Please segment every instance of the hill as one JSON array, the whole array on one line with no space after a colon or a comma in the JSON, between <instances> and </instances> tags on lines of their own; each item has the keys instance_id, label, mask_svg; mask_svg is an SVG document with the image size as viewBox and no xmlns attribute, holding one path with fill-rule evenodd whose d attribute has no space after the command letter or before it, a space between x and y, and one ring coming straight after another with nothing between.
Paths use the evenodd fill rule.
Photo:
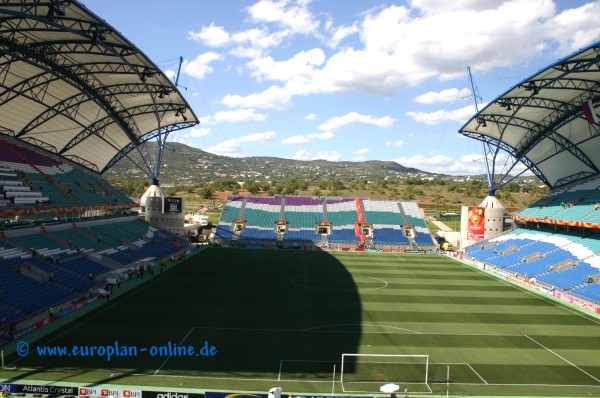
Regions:
<instances>
[{"instance_id":1,"label":"hill","mask_svg":"<svg viewBox=\"0 0 600 398\"><path fill-rule=\"evenodd\" d=\"M297 179L309 182L314 182L326 179L337 179L345 181L350 181L359 179L380 180L386 177L428 175L430 174L414 168L409 168L392 161L334 162L323 160L302 161L272 157L252 157L234 158L212 154L180 143L168 142L163 156L160 183L177 184L194 183L222 178L232 178L238 180L254 179L263 180L282 180ZM131 152L131 160L124 158L104 174L108 177L125 178L147 178L144 174L135 164L142 162L139 154Z\"/></svg>"}]
</instances>

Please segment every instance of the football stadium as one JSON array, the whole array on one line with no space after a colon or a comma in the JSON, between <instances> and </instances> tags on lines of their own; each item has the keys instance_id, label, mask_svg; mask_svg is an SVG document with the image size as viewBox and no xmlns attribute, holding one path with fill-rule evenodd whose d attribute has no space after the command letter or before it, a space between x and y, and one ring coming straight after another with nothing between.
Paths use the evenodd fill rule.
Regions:
<instances>
[{"instance_id":1,"label":"football stadium","mask_svg":"<svg viewBox=\"0 0 600 398\"><path fill-rule=\"evenodd\" d=\"M522 81L478 112L458 132L482 143L487 160L504 151L515 161L500 170L489 166L489 194L478 207L462 207L460 231L443 237L457 249L444 252L416 202L375 200L357 197L275 196L228 196L208 244L191 244L184 235L184 199L163 194L159 181L162 150L170 134L200 122L173 82L145 55L116 30L76 1L11 2L0 5L2 58L0 72L2 126L0 134L0 383L3 393L18 396L63 396L131 398L320 397L455 396L600 397L600 127L595 109L600 101L600 42L586 48ZM493 193L518 175L515 164L522 164L552 190L549 196L509 216ZM152 185L137 203L106 182L102 174L131 153L138 153Z\"/></svg>"}]
</instances>

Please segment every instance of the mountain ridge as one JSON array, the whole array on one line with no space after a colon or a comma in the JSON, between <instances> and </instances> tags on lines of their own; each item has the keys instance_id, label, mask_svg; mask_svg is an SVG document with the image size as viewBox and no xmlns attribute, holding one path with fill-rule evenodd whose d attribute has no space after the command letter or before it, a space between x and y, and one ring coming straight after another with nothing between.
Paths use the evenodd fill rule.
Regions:
<instances>
[{"instance_id":1,"label":"mountain ridge","mask_svg":"<svg viewBox=\"0 0 600 398\"><path fill-rule=\"evenodd\" d=\"M309 182L330 179L354 180L359 179L376 180L391 176L408 175L434 175L415 168L406 167L394 161L369 160L360 162L317 160L297 160L266 156L242 157L238 158L216 155L181 143L167 142L165 148L159 181L167 183L180 183L198 181L209 181L222 178L271 180L298 179ZM105 173L107 176L121 178L148 178L136 164L126 157L118 162ZM139 164L143 158L137 153L131 153L130 157Z\"/></svg>"}]
</instances>

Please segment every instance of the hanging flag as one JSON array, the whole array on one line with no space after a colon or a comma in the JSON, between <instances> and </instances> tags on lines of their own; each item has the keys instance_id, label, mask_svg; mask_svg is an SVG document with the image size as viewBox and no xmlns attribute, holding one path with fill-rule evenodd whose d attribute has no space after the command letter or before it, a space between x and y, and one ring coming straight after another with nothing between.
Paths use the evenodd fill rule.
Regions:
<instances>
[{"instance_id":1,"label":"hanging flag","mask_svg":"<svg viewBox=\"0 0 600 398\"><path fill-rule=\"evenodd\" d=\"M595 112L593 104L591 98L590 100L583 102L582 106L585 117L589 123L590 124L595 124L599 122L599 118Z\"/></svg>"}]
</instances>

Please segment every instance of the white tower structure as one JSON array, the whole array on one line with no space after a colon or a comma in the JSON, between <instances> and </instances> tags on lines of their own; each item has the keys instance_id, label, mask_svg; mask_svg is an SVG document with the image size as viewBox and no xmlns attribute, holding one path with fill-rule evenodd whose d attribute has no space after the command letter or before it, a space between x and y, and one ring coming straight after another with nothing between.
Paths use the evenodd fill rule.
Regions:
<instances>
[{"instance_id":1,"label":"white tower structure","mask_svg":"<svg viewBox=\"0 0 600 398\"><path fill-rule=\"evenodd\" d=\"M145 221L156 227L184 237L184 224L185 210L184 199L181 197L168 197L158 184L152 184L142 196L140 202L140 215L144 217Z\"/></svg>"},{"instance_id":2,"label":"white tower structure","mask_svg":"<svg viewBox=\"0 0 600 398\"><path fill-rule=\"evenodd\" d=\"M496 196L487 196L479 206L462 206L461 215L460 248L464 248L480 241L490 239L500 235L504 232L504 221L506 210Z\"/></svg>"}]
</instances>

